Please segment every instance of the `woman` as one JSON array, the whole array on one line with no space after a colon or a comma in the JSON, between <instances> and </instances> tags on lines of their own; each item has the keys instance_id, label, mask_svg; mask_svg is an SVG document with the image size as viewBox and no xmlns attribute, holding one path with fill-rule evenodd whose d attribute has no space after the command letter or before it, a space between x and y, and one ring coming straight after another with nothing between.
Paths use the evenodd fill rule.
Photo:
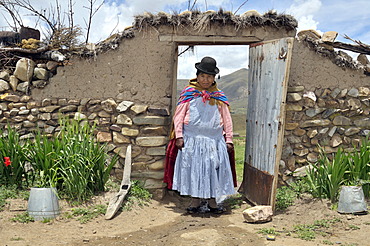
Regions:
<instances>
[{"instance_id":1,"label":"woman","mask_svg":"<svg viewBox=\"0 0 370 246\"><path fill-rule=\"evenodd\" d=\"M170 144L167 150L165 178L164 181L168 183L168 187L173 189L179 191L180 195L187 195L192 197L191 205L186 209L190 213L195 213L200 212L202 201L206 199L208 203L208 208L211 212L218 213L223 213L223 208L217 205L215 198L236 193L233 186L237 184L234 176L236 170L231 167L228 152L233 152L232 133L232 122L228 106L229 104L226 97L222 91L218 89L215 80L215 75L219 73L215 60L210 57L204 57L200 63L196 63L197 75L196 79L192 79L187 87L181 92L180 96L173 120L174 134L173 142L177 148ZM173 174L173 178L168 173L172 171L169 162L176 156ZM173 156L173 150L179 150Z\"/></svg>"}]
</instances>

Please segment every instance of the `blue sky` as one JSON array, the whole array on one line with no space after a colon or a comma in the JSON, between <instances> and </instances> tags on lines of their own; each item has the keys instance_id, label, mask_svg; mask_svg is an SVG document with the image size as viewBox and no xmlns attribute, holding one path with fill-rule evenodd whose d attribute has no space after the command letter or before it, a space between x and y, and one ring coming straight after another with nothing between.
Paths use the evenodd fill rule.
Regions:
<instances>
[{"instance_id":1,"label":"blue sky","mask_svg":"<svg viewBox=\"0 0 370 246\"><path fill-rule=\"evenodd\" d=\"M262 14L270 10L275 10L279 13L292 14L299 22L298 30L310 29L314 29L321 33L328 31L335 31L339 33L337 40L344 42L351 43L351 41L343 39L343 35L346 34L352 38L370 45L370 0L249 0L240 8L236 14L241 14L246 11L254 9ZM187 10L189 0L106 0L102 8L98 11L93 20L93 27L91 31L91 42L96 42L104 40L111 34L122 30L126 27L131 25L135 15L144 13L145 11L155 13L161 11L178 13ZM185 78L193 77L194 71L194 63L200 60L203 56L207 55L215 57L218 62L222 76L243 67L247 67L247 46L242 47L238 46L216 47L197 47L193 54L188 53L179 59L179 67L178 78ZM229 10L235 12L245 0L198 0L196 8L202 11L209 10L217 10L221 7L225 10ZM88 5L88 0L73 0L75 13L75 23L84 28L87 15L87 10L83 7ZM55 0L29 0L37 9L55 3ZM24 20L24 24L34 28L36 19L24 13L22 16ZM7 25L5 19L6 13L2 11L3 16L0 16L0 28L4 29ZM59 0L63 10L67 8L68 0ZM96 0L96 6L103 1L101 0Z\"/></svg>"}]
</instances>

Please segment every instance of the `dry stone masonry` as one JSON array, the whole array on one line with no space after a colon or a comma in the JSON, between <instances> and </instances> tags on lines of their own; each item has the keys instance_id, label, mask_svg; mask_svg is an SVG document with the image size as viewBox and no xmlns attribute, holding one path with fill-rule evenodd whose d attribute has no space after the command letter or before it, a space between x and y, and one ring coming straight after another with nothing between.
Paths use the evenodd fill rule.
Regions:
<instances>
[{"instance_id":1,"label":"dry stone masonry","mask_svg":"<svg viewBox=\"0 0 370 246\"><path fill-rule=\"evenodd\" d=\"M369 135L370 131L370 87L347 88L343 89L335 88L317 88L312 91L306 90L304 86L288 87L286 111L285 138L282 156L283 161L282 166L284 170L283 180L286 181L291 179L292 172L297 172L297 168L316 162L318 158L319 148L319 144L328 153L334 153L340 147L348 151L357 146L361 143L361 139Z\"/></svg>"},{"instance_id":2,"label":"dry stone masonry","mask_svg":"<svg viewBox=\"0 0 370 246\"><path fill-rule=\"evenodd\" d=\"M167 136L169 131L170 113L168 108L145 105L129 101L120 101L110 98L104 100L89 98L76 99L56 98L46 98L40 101L34 100L30 94L30 89L36 87L40 88L48 84L53 72L58 64L53 62L45 64L37 64L32 60L23 58L18 61L14 74L4 70L0 74L0 121L2 125L10 124L20 130L21 139L33 138L35 130L40 129L47 134L53 134L59 131L58 120L61 114L76 119L95 123L97 127L96 138L98 142L107 143L107 149L111 155L118 154L121 158L114 169L114 175L121 176L126 150L129 144L133 144L133 155L132 178L144 179L146 188L164 188L163 176L165 149L168 140Z\"/></svg>"}]
</instances>

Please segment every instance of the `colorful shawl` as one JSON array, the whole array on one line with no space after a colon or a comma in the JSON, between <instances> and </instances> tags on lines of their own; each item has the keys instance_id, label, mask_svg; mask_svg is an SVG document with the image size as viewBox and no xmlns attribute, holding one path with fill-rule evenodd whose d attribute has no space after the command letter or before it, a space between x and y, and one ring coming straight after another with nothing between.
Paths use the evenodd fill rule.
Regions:
<instances>
[{"instance_id":1,"label":"colorful shawl","mask_svg":"<svg viewBox=\"0 0 370 246\"><path fill-rule=\"evenodd\" d=\"M191 80L188 86L184 88L180 94L180 96L177 105L187 102L188 102L197 97L202 97L203 102L209 101L210 105L214 105L216 101L219 102L226 103L224 104L230 105L229 104L228 100L223 91L219 90L217 86L216 82L209 88L206 90L202 89L198 83L194 78L193 80Z\"/></svg>"}]
</instances>

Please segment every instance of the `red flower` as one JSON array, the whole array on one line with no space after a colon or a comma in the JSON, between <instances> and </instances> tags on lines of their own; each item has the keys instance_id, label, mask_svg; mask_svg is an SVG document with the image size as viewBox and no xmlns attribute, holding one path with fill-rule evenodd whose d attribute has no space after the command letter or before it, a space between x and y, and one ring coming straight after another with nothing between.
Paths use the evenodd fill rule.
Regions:
<instances>
[{"instance_id":1,"label":"red flower","mask_svg":"<svg viewBox=\"0 0 370 246\"><path fill-rule=\"evenodd\" d=\"M10 157L4 157L4 163L6 167L10 166L11 164Z\"/></svg>"}]
</instances>

